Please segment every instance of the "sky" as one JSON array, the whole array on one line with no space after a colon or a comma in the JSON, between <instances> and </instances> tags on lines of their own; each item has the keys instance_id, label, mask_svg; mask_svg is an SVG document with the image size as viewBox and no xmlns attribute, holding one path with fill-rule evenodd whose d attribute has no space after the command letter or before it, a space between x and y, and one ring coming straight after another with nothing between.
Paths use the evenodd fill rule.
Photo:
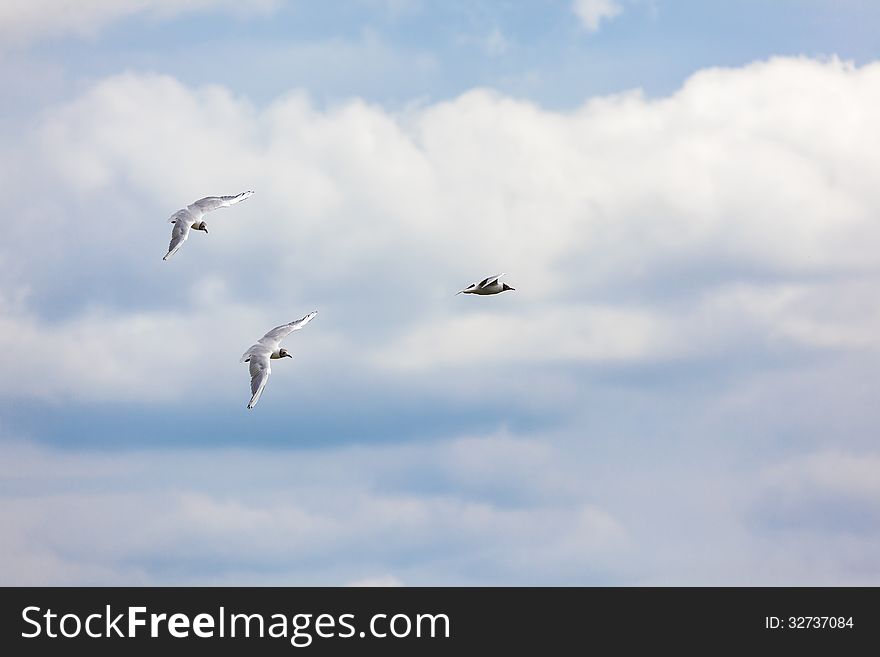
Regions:
<instances>
[{"instance_id":1,"label":"sky","mask_svg":"<svg viewBox=\"0 0 880 657\"><path fill-rule=\"evenodd\" d=\"M880 45L874 33L880 6L867 0L692 1L674 0L475 1L357 0L323 3L271 0L8 0L0 4L0 222L0 373L0 585L880 585L880 312L878 308L880 172ZM318 309L318 318L283 342L294 358L277 361L258 407L248 412L249 380L239 355L268 329ZM253 198L207 216L210 234L194 233L176 256L164 263L173 212L200 197L251 190ZM486 298L454 294L472 282L501 271L515 291Z\"/></svg>"}]
</instances>

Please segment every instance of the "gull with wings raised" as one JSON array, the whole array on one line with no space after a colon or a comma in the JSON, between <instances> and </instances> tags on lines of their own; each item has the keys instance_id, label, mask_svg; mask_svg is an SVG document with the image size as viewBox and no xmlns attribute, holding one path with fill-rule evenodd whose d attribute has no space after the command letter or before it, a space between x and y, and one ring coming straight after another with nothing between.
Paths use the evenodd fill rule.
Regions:
<instances>
[{"instance_id":1,"label":"gull with wings raised","mask_svg":"<svg viewBox=\"0 0 880 657\"><path fill-rule=\"evenodd\" d=\"M233 205L250 197L254 192L249 190L233 196L205 197L176 212L167 221L173 224L172 235L168 251L162 260L166 260L175 254L181 247L188 237L191 229L208 232L206 224L203 219L204 215L216 209Z\"/></svg>"},{"instance_id":2,"label":"gull with wings raised","mask_svg":"<svg viewBox=\"0 0 880 657\"><path fill-rule=\"evenodd\" d=\"M506 274L502 273L497 275L491 276L484 279L478 283L473 283L465 289L458 292L457 294L465 293L466 294L488 295L497 294L505 291L516 290L505 283L499 283L499 278Z\"/></svg>"},{"instance_id":3,"label":"gull with wings raised","mask_svg":"<svg viewBox=\"0 0 880 657\"><path fill-rule=\"evenodd\" d=\"M317 315L317 310L300 319L274 328L268 332L256 343L249 348L243 355L240 362L248 362L250 371L252 396L247 406L251 410L259 400L271 372L270 359L279 359L293 356L285 349L280 347L280 342L292 332L301 329Z\"/></svg>"}]
</instances>

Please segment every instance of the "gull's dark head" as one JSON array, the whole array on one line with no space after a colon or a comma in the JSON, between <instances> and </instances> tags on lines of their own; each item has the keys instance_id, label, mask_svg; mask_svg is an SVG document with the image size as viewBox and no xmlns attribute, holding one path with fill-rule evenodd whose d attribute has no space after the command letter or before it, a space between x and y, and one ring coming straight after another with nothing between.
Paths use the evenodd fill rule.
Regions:
<instances>
[{"instance_id":1,"label":"gull's dark head","mask_svg":"<svg viewBox=\"0 0 880 657\"><path fill-rule=\"evenodd\" d=\"M279 358L289 357L292 358L292 356L286 349L282 348L279 351Z\"/></svg>"},{"instance_id":2,"label":"gull's dark head","mask_svg":"<svg viewBox=\"0 0 880 657\"><path fill-rule=\"evenodd\" d=\"M505 283L502 286L502 291L514 290L516 289L512 287Z\"/></svg>"},{"instance_id":3,"label":"gull's dark head","mask_svg":"<svg viewBox=\"0 0 880 657\"><path fill-rule=\"evenodd\" d=\"M202 221L196 226L196 230L204 231L207 235L208 232L206 222Z\"/></svg>"}]
</instances>

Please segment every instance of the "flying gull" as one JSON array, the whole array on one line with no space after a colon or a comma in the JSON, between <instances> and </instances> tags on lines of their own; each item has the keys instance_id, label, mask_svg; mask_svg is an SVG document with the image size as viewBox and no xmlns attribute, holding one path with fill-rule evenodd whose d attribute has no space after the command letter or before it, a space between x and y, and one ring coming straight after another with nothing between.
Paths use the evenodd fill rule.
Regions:
<instances>
[{"instance_id":1,"label":"flying gull","mask_svg":"<svg viewBox=\"0 0 880 657\"><path fill-rule=\"evenodd\" d=\"M488 295L497 294L505 291L516 290L505 283L500 283L498 279L506 274L502 273L497 275L491 276L484 279L478 283L473 283L465 289L458 292L457 294L465 293L466 294Z\"/></svg>"},{"instance_id":2,"label":"flying gull","mask_svg":"<svg viewBox=\"0 0 880 657\"><path fill-rule=\"evenodd\" d=\"M280 347L280 342L292 332L301 329L317 315L317 310L300 319L274 328L268 332L255 344L250 347L243 355L240 362L248 362L251 379L252 396L247 406L251 410L257 403L268 380L271 371L270 360L293 356L285 349Z\"/></svg>"},{"instance_id":3,"label":"flying gull","mask_svg":"<svg viewBox=\"0 0 880 657\"><path fill-rule=\"evenodd\" d=\"M208 234L206 223L202 219L208 212L235 204L248 198L253 195L254 191L246 191L233 196L207 197L201 199L176 212L169 218L168 222L174 224L171 240L168 251L162 260L167 260L179 250L188 237L191 229L203 231Z\"/></svg>"}]
</instances>

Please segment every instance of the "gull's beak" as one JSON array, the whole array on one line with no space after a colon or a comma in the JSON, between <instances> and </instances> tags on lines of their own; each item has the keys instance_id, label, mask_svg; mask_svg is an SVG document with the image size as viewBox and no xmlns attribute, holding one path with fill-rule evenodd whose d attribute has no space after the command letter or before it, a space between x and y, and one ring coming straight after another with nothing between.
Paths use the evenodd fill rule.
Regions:
<instances>
[{"instance_id":1,"label":"gull's beak","mask_svg":"<svg viewBox=\"0 0 880 657\"><path fill-rule=\"evenodd\" d=\"M514 291L515 291L515 288L510 287L509 290Z\"/></svg>"},{"instance_id":2,"label":"gull's beak","mask_svg":"<svg viewBox=\"0 0 880 657\"><path fill-rule=\"evenodd\" d=\"M292 357L292 355L288 353L285 357L293 358Z\"/></svg>"}]
</instances>

